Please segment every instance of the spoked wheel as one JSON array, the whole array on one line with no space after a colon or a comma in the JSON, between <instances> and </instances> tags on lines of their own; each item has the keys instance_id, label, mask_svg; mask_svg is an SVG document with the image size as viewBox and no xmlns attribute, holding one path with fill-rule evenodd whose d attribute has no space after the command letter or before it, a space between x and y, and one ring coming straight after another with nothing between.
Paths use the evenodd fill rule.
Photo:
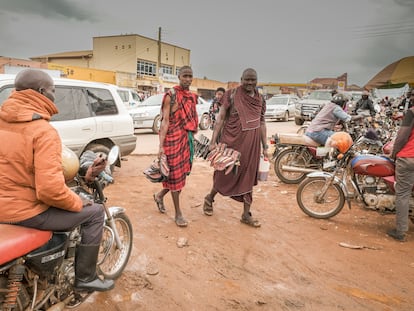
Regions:
<instances>
[{"instance_id":1,"label":"spoked wheel","mask_svg":"<svg viewBox=\"0 0 414 311\"><path fill-rule=\"evenodd\" d=\"M283 182L287 184L297 184L301 182L306 177L306 173L302 172L296 172L286 171L282 169L282 165L295 166L301 168L305 167L306 160L303 155L294 150L290 149L287 149L280 152L277 156L275 160L274 170L279 179Z\"/></svg>"},{"instance_id":2,"label":"spoked wheel","mask_svg":"<svg viewBox=\"0 0 414 311\"><path fill-rule=\"evenodd\" d=\"M129 219L125 213L121 213L114 216L114 220L119 236L122 245L120 249L117 246L114 237L112 229L107 225L104 226L103 235L99 252L98 265L98 270L106 279L117 279L121 274L127 265L131 252L133 244L133 230Z\"/></svg>"},{"instance_id":3,"label":"spoked wheel","mask_svg":"<svg viewBox=\"0 0 414 311\"><path fill-rule=\"evenodd\" d=\"M312 177L304 180L299 186L297 190L297 202L302 211L309 216L320 219L326 219L336 215L343 209L345 202L345 197L340 185L332 182L324 192L327 181L324 177Z\"/></svg>"}]
</instances>

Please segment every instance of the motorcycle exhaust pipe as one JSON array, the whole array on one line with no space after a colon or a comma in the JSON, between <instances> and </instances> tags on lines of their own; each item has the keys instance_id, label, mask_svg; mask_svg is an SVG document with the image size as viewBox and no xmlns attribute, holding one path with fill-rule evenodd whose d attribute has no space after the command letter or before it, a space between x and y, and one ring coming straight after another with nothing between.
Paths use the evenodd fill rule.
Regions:
<instances>
[{"instance_id":1,"label":"motorcycle exhaust pipe","mask_svg":"<svg viewBox=\"0 0 414 311\"><path fill-rule=\"evenodd\" d=\"M291 166L286 165L282 165L282 170L292 172L310 173L313 172L318 171L320 170L314 169L306 168Z\"/></svg>"}]
</instances>

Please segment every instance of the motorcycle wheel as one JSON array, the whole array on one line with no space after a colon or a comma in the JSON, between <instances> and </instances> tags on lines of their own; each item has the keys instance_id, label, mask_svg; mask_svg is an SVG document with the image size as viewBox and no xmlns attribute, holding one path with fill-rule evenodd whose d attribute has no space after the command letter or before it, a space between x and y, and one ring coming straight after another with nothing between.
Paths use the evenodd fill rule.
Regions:
<instances>
[{"instance_id":1,"label":"motorcycle wheel","mask_svg":"<svg viewBox=\"0 0 414 311\"><path fill-rule=\"evenodd\" d=\"M301 167L303 168L305 166L306 160L304 157L297 152L291 149L287 149L280 152L277 156L275 160L274 169L275 173L281 181L287 184L297 184L306 178L306 173L300 172L291 172L282 170L282 165L288 165ZM294 162L294 164L291 163Z\"/></svg>"},{"instance_id":2,"label":"motorcycle wheel","mask_svg":"<svg viewBox=\"0 0 414 311\"><path fill-rule=\"evenodd\" d=\"M345 197L341 187L337 184L331 184L328 188L323 196L321 196L321 191L327 182L325 178L321 177L308 177L298 187L296 195L298 205L304 213L311 217L319 219L325 219L330 218L338 214L344 206L345 202Z\"/></svg>"},{"instance_id":3,"label":"motorcycle wheel","mask_svg":"<svg viewBox=\"0 0 414 311\"><path fill-rule=\"evenodd\" d=\"M114 220L122 245L121 249L118 249L115 242L112 231L108 225L104 226L103 234L98 260L98 272L108 279L116 279L121 275L127 264L130 256L133 244L133 229L130 221L127 215L123 213L121 213L114 216Z\"/></svg>"}]
</instances>

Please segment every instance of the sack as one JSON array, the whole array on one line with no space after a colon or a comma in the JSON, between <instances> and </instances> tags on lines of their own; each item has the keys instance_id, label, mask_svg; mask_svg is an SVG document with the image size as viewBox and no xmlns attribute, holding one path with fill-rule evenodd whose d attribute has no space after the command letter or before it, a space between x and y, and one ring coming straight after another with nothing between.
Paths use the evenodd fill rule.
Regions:
<instances>
[{"instance_id":1,"label":"sack","mask_svg":"<svg viewBox=\"0 0 414 311\"><path fill-rule=\"evenodd\" d=\"M169 175L169 167L167 162L167 158L164 153L160 158L157 158L153 160L153 161L147 169L143 171L144 174L148 180L154 183L162 182L167 180Z\"/></svg>"}]
</instances>

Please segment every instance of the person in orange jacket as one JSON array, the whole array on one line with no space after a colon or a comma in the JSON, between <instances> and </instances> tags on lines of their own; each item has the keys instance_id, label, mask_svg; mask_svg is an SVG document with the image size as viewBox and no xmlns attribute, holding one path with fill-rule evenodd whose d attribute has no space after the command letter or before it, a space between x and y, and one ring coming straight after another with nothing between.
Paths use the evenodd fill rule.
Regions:
<instances>
[{"instance_id":1,"label":"person in orange jacket","mask_svg":"<svg viewBox=\"0 0 414 311\"><path fill-rule=\"evenodd\" d=\"M62 143L57 131L48 123L53 115L59 113L54 103L55 97L54 81L46 72L39 70L27 69L18 73L15 78L15 89L4 102L0 111L0 135L2 139L0 146L0 223L13 224L44 230L57 231L69 231L78 226L81 226L82 244L77 247L75 261L75 289L81 291L105 291L113 288L115 283L111 280L101 280L96 273L96 266L100 243L102 237L104 220L104 212L100 204L90 203L84 205L80 197L72 191L65 183L65 178L62 165ZM98 158L87 171L86 178L92 178L107 165Z\"/></svg>"}]
</instances>

